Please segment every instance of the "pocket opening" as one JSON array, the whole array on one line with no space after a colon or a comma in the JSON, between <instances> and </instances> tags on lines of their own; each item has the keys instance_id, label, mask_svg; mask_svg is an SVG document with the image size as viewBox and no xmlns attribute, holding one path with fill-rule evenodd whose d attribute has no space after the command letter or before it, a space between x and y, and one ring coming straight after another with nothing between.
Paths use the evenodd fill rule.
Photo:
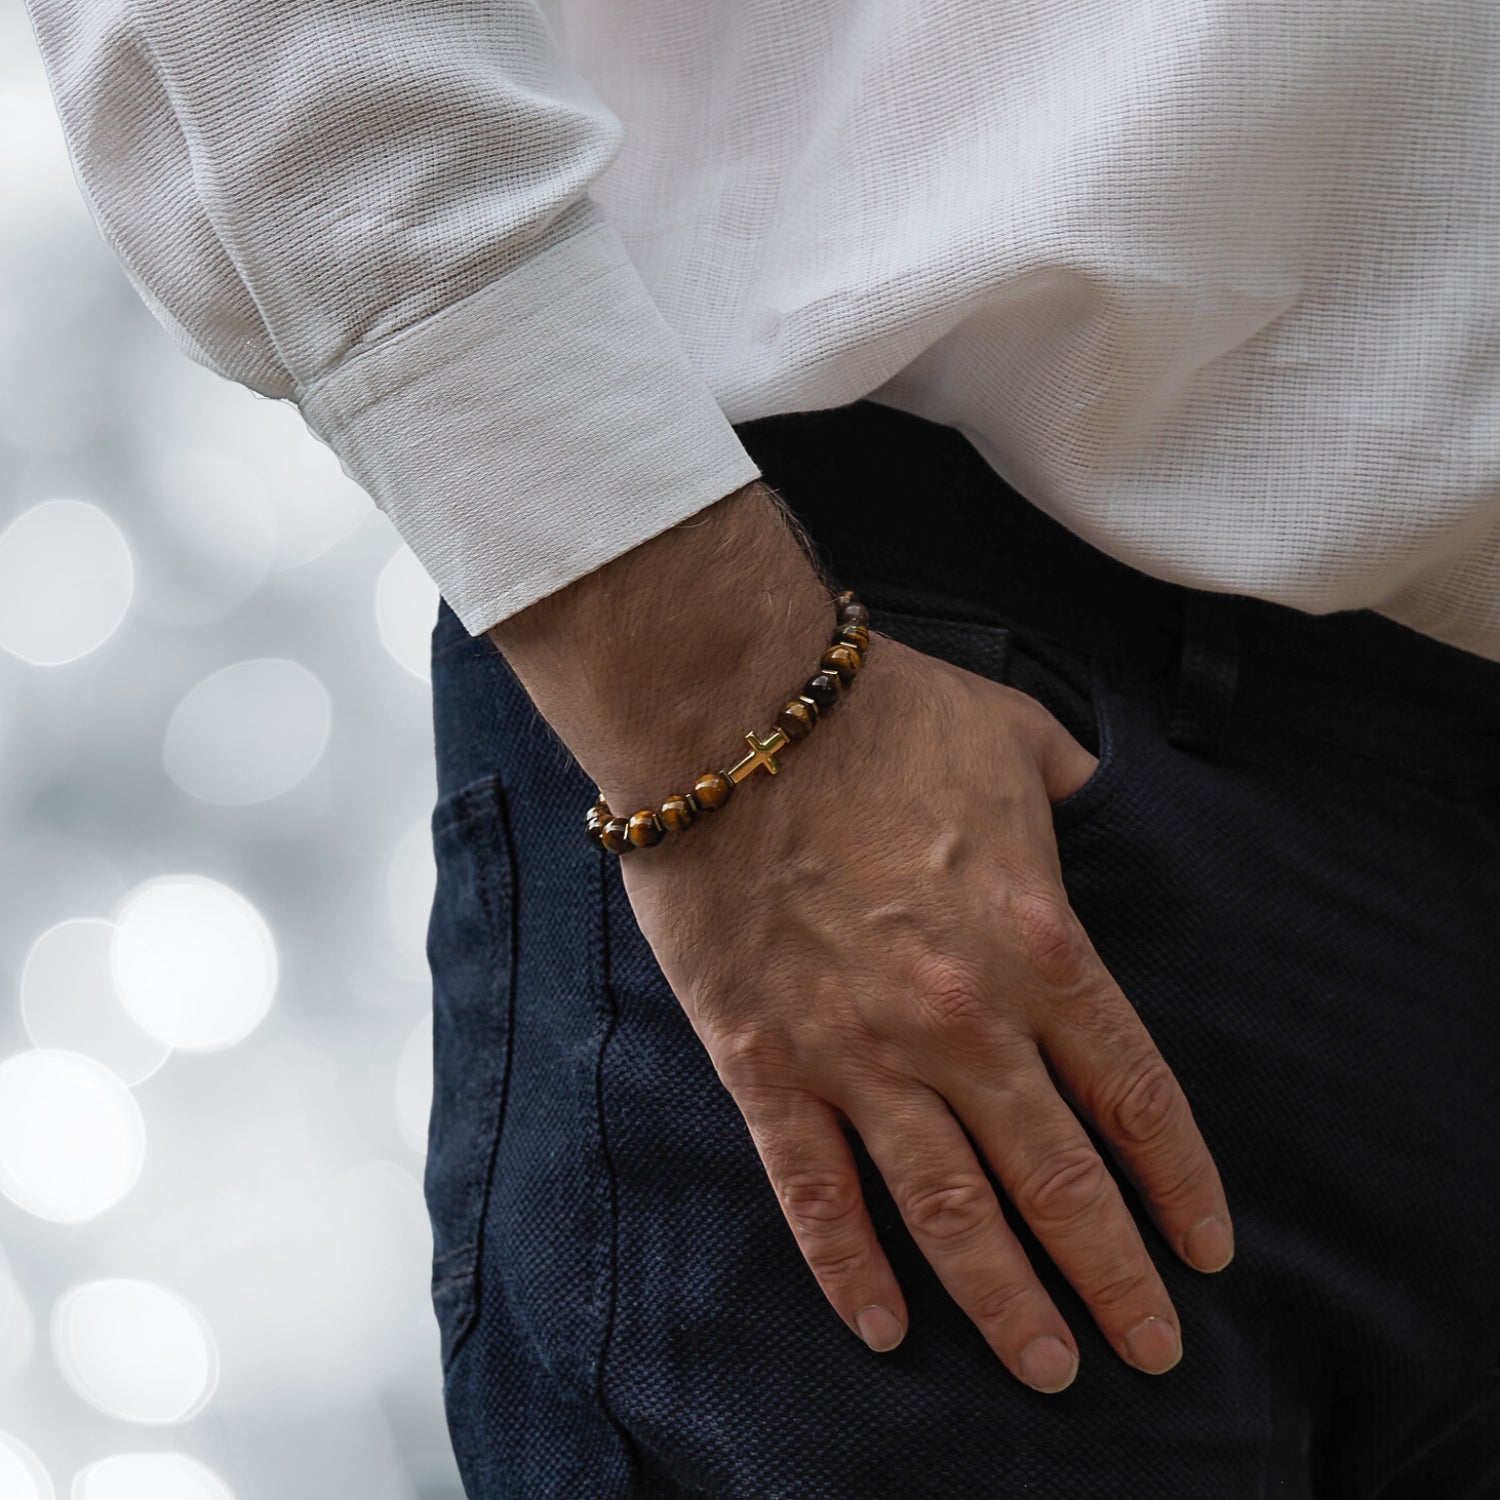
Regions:
<instances>
[{"instance_id":1,"label":"pocket opening","mask_svg":"<svg viewBox=\"0 0 1500 1500\"><path fill-rule=\"evenodd\" d=\"M1095 666L1090 685L1097 739L1097 764L1092 774L1080 787L1051 804L1054 827L1059 833L1076 824L1111 796L1122 775L1125 758L1122 752L1127 717L1114 687L1106 681L1103 669Z\"/></svg>"},{"instance_id":2,"label":"pocket opening","mask_svg":"<svg viewBox=\"0 0 1500 1500\"><path fill-rule=\"evenodd\" d=\"M970 622L882 609L871 603L872 625L902 643L1026 694L1046 708L1078 742L1098 757L1098 764L1086 783L1051 805L1057 831L1075 826L1105 801L1122 778L1128 717L1107 663L1030 634L1022 628L985 622ZM1076 731L1085 712L1091 721L1093 745Z\"/></svg>"}]
</instances>

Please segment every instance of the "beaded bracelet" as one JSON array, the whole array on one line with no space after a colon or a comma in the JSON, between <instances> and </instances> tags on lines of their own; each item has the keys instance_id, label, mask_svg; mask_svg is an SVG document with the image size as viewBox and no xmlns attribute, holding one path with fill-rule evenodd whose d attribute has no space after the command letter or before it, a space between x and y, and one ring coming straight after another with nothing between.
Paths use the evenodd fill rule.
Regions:
<instances>
[{"instance_id":1,"label":"beaded bracelet","mask_svg":"<svg viewBox=\"0 0 1500 1500\"><path fill-rule=\"evenodd\" d=\"M762 766L773 776L781 769L775 757L792 744L806 737L857 675L870 644L867 609L849 589L837 595L835 634L820 659L819 669L780 710L770 733L764 739L749 731L745 736L750 752L727 770L705 772L697 778L690 793L674 793L665 799L658 810L644 809L627 818L617 817L608 806L602 791L586 817L588 835L593 843L617 855L658 844L667 832L682 832L692 825L699 813L724 807L736 785Z\"/></svg>"}]
</instances>

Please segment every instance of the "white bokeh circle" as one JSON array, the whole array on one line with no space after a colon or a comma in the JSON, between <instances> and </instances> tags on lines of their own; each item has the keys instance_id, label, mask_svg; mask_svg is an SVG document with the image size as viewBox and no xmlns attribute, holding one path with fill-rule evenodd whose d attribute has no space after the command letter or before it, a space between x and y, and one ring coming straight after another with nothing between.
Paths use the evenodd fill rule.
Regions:
<instances>
[{"instance_id":1,"label":"white bokeh circle","mask_svg":"<svg viewBox=\"0 0 1500 1500\"><path fill-rule=\"evenodd\" d=\"M134 587L134 568L129 548L119 528L99 507L79 500L54 499L41 502L21 514L0 536L0 647L32 665L59 666L90 654L113 635L127 614Z\"/></svg>"},{"instance_id":2,"label":"white bokeh circle","mask_svg":"<svg viewBox=\"0 0 1500 1500\"><path fill-rule=\"evenodd\" d=\"M180 875L150 881L128 895L117 914L111 956L113 979L123 1005L139 1026L164 1043L184 1051L210 1051L232 1046L253 1031L269 1010L277 986L278 962L275 938L258 910L234 889L197 875Z\"/></svg>"},{"instance_id":3,"label":"white bokeh circle","mask_svg":"<svg viewBox=\"0 0 1500 1500\"><path fill-rule=\"evenodd\" d=\"M375 592L375 618L380 639L393 659L419 680L430 681L431 638L439 603L439 591L410 549L403 545L384 566L377 580Z\"/></svg>"},{"instance_id":4,"label":"white bokeh circle","mask_svg":"<svg viewBox=\"0 0 1500 1500\"><path fill-rule=\"evenodd\" d=\"M0 1064L0 1191L26 1212L55 1223L81 1223L102 1214L135 1186L144 1162L146 1140L144 1122L134 1097L119 1079L95 1059L62 1050L38 1049L14 1055Z\"/></svg>"},{"instance_id":5,"label":"white bokeh circle","mask_svg":"<svg viewBox=\"0 0 1500 1500\"><path fill-rule=\"evenodd\" d=\"M184 790L203 801L223 806L244 806L268 801L293 789L311 773L328 743L331 721L330 696L321 681L297 661L281 658L260 658L237 663L208 675L185 695L171 717L164 738L163 761L168 774Z\"/></svg>"},{"instance_id":6,"label":"white bokeh circle","mask_svg":"<svg viewBox=\"0 0 1500 1500\"><path fill-rule=\"evenodd\" d=\"M152 1283L127 1278L88 1282L68 1290L57 1302L52 1319L52 1352L65 1379L84 1400L112 1417L143 1424L173 1424L189 1420L204 1408L216 1388L219 1372L218 1351L211 1329L199 1311L176 1293Z\"/></svg>"},{"instance_id":7,"label":"white bokeh circle","mask_svg":"<svg viewBox=\"0 0 1500 1500\"><path fill-rule=\"evenodd\" d=\"M426 1286L433 1236L417 1173L387 1160L365 1163L334 1176L290 1166L277 1174L266 1173L235 1205L239 1242L220 1264L220 1279L206 1290L204 1307L218 1339L226 1377L220 1400L226 1413L252 1411L261 1422L290 1416L301 1424L320 1411L338 1419L408 1367L415 1351L431 1348L437 1334Z\"/></svg>"},{"instance_id":8,"label":"white bokeh circle","mask_svg":"<svg viewBox=\"0 0 1500 1500\"><path fill-rule=\"evenodd\" d=\"M74 918L52 925L34 941L22 970L20 985L21 1016L29 1038L37 1047L69 1050L95 1058L125 1083L134 1086L152 1075L170 1055L170 1047L138 1026L121 1004L110 973L114 924L98 918Z\"/></svg>"},{"instance_id":9,"label":"white bokeh circle","mask_svg":"<svg viewBox=\"0 0 1500 1500\"><path fill-rule=\"evenodd\" d=\"M75 1475L70 1500L236 1500L227 1484L205 1465L182 1454L166 1452L118 1454L92 1463Z\"/></svg>"},{"instance_id":10,"label":"white bokeh circle","mask_svg":"<svg viewBox=\"0 0 1500 1500\"><path fill-rule=\"evenodd\" d=\"M35 1329L30 1307L4 1255L0 1251L0 1384L13 1378L30 1362L35 1346ZM0 1500L6 1495L5 1487L0 1483Z\"/></svg>"},{"instance_id":11,"label":"white bokeh circle","mask_svg":"<svg viewBox=\"0 0 1500 1500\"><path fill-rule=\"evenodd\" d=\"M278 522L264 482L245 460L232 453L198 443L166 443L145 458L145 497L155 524L142 540L141 584L136 607L151 618L175 625L198 625L220 618L259 590L276 562Z\"/></svg>"},{"instance_id":12,"label":"white bokeh circle","mask_svg":"<svg viewBox=\"0 0 1500 1500\"><path fill-rule=\"evenodd\" d=\"M152 346L147 354L148 366L143 371L145 425L155 446L191 445L209 447L244 462L265 490L275 542L274 568L282 570L300 567L330 550L358 527L379 514L366 492L344 472L336 454L310 432L298 407L288 400L268 399L183 357L168 344Z\"/></svg>"},{"instance_id":13,"label":"white bokeh circle","mask_svg":"<svg viewBox=\"0 0 1500 1500\"><path fill-rule=\"evenodd\" d=\"M55 1491L49 1476L37 1455L16 1437L0 1430L0 1500L55 1500Z\"/></svg>"},{"instance_id":14,"label":"white bokeh circle","mask_svg":"<svg viewBox=\"0 0 1500 1500\"><path fill-rule=\"evenodd\" d=\"M343 469L339 457L310 431L298 407L290 402L253 401L242 432L254 442L253 462L265 480L272 501L278 508L278 565L283 568L298 567L327 551L377 512L369 496Z\"/></svg>"},{"instance_id":15,"label":"white bokeh circle","mask_svg":"<svg viewBox=\"0 0 1500 1500\"><path fill-rule=\"evenodd\" d=\"M404 1139L417 1151L426 1151L434 1084L433 1037L432 1017L428 1015L417 1025L404 1045L398 1059L395 1072L395 1102L398 1125Z\"/></svg>"}]
</instances>

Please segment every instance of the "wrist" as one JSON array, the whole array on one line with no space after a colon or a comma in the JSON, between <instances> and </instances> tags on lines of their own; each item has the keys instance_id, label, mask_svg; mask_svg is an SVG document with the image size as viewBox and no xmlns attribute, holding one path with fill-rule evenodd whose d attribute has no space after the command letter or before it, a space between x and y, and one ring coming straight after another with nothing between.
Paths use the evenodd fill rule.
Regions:
<instances>
[{"instance_id":1,"label":"wrist","mask_svg":"<svg viewBox=\"0 0 1500 1500\"><path fill-rule=\"evenodd\" d=\"M825 648L834 616L831 595L785 521L774 495L756 481L492 629L490 633L539 709L614 807L630 811L657 804L671 792L686 792L701 772L722 769L741 757L748 728L764 734L782 703L808 676Z\"/></svg>"}]
</instances>

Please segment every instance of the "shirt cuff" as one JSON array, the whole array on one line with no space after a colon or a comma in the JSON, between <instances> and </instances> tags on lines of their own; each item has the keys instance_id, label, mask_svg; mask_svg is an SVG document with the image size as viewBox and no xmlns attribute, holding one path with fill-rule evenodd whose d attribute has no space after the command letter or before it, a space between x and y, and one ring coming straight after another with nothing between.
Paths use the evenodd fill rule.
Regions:
<instances>
[{"instance_id":1,"label":"shirt cuff","mask_svg":"<svg viewBox=\"0 0 1500 1500\"><path fill-rule=\"evenodd\" d=\"M298 402L305 420L392 521L466 628L475 635L749 483L761 473L646 289L614 227L602 222L543 251L474 293L341 364L307 388Z\"/></svg>"}]
</instances>

